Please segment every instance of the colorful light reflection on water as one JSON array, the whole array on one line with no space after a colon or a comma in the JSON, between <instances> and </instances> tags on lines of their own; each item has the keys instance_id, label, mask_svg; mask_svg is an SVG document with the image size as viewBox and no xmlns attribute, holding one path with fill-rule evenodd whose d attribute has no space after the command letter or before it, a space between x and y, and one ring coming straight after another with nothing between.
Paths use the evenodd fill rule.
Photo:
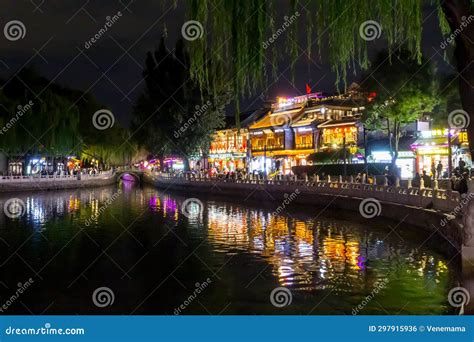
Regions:
<instances>
[{"instance_id":1,"label":"colorful light reflection on water","mask_svg":"<svg viewBox=\"0 0 474 342\"><path fill-rule=\"evenodd\" d=\"M453 263L415 240L400 238L381 224L364 225L323 216L315 217L314 211L306 209L295 210L288 214L274 215L272 209L257 208L257 204L248 205L202 199L203 213L187 218L181 211L185 197L174 194L164 194L156 189L136 187L136 183L124 182L119 185L124 192L111 201L118 189L114 187L43 193L27 193L18 195L26 204L25 216L12 220L0 214L0 240L8 243L0 252L0 263L5 263L2 281L12 286L37 272L42 278L31 291L31 297L25 298L28 306L43 309L53 302L47 313L96 313L94 305L83 304L96 287L109 285L116 293L117 306L110 307L108 313L128 314L139 305L137 313L168 314L188 296L195 283L211 277L214 283L200 299L201 305L192 306L185 312L197 314L217 313L224 309L227 314L253 313L348 314L384 279L388 279L388 286L360 313L364 314L413 313L435 314L451 312L445 297L457 278ZM293 301L290 307L278 310L269 303L269 294L276 286L284 286L292 291ZM11 308L11 313L23 313L24 307ZM90 227L83 224L93 216ZM1 206L6 198L0 197ZM21 257L15 258L15 250Z\"/></svg>"}]
</instances>

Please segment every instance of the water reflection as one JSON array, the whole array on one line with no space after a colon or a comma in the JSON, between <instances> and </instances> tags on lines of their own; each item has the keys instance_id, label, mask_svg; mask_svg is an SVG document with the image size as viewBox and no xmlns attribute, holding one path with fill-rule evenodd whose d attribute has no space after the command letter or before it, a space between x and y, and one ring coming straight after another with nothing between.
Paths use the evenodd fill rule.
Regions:
<instances>
[{"instance_id":1,"label":"water reflection","mask_svg":"<svg viewBox=\"0 0 474 342\"><path fill-rule=\"evenodd\" d=\"M123 286L122 290L128 293L130 303L122 303L122 309L143 301L144 293L150 291L174 270L183 271L176 277L180 283L163 283L164 290L147 304L147 313L161 313L162 309L176 307L176 300L187 295L186 289L178 284L187 281L192 284L211 275L218 275L222 283L217 286L211 302L205 306L233 304L228 313L252 313L273 312L267 296L277 285L290 288L294 296L293 313L307 313L319 302L318 313L348 313L383 280L389 284L376 300L384 309L371 302L364 313L415 313L447 313L446 296L456 276L447 260L420 243L389 234L391 230L375 224L368 226L342 220L315 216L313 211L304 209L276 215L270 210L237 204L202 199L202 212L197 215L184 215L182 209L187 198L173 194L165 194L153 188L138 188L136 184L124 181L117 187L38 193L14 194L25 203L25 215L14 220L0 214L0 237L10 245L0 253L4 261L9 261L10 272L5 272L5 279L18 282L13 271L25 265L10 256L20 245L22 256L32 269L40 271L48 261L51 275L42 282L47 289L38 294L39 297L58 291L66 302L78 297L73 293L84 291L90 279L98 279L98 286L112 278L114 287ZM103 249L111 247L99 268L90 267L101 257ZM130 270L136 273L128 280L123 273ZM44 235L29 240L31 232ZM69 264L65 264L61 259L66 252L67 258ZM0 196L2 206L9 197ZM195 253L196 261L188 257L191 252ZM201 313L202 307L197 307L195 313ZM81 229L87 236L77 235ZM51 302L49 296L45 301L45 305ZM80 275L87 272L87 280ZM72 290L68 297L62 294ZM408 302L414 304L403 307Z\"/></svg>"}]
</instances>

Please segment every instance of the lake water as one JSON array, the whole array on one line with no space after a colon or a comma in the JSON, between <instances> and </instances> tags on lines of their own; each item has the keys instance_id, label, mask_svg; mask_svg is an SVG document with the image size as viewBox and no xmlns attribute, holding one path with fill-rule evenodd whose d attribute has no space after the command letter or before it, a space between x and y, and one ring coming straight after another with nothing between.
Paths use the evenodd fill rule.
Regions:
<instances>
[{"instance_id":1,"label":"lake water","mask_svg":"<svg viewBox=\"0 0 474 342\"><path fill-rule=\"evenodd\" d=\"M359 213L343 213L295 206L277 215L274 211L279 203L238 202L221 198L202 198L191 200L185 194L171 194L149 187L141 187L132 182L122 182L116 186L93 189L5 194L0 197L2 207L12 196L20 200L21 216L12 218L2 213L0 219L1 308L4 314L301 314L454 314L447 300L447 292L458 283L458 260L445 257L434 251L438 241L426 234L395 226L397 222L354 219Z\"/></svg>"}]
</instances>

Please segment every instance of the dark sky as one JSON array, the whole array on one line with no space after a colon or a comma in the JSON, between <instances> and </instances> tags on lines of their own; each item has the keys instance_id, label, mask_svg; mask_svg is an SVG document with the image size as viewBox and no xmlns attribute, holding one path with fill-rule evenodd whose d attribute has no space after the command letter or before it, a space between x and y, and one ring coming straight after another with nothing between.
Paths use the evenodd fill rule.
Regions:
<instances>
[{"instance_id":1,"label":"dark sky","mask_svg":"<svg viewBox=\"0 0 474 342\"><path fill-rule=\"evenodd\" d=\"M139 0L101 1L25 0L1 0L0 22L2 30L5 24L12 20L19 20L25 25L26 35L23 39L12 41L6 40L4 35L0 35L0 77L8 80L16 71L27 65L33 65L44 76L60 84L93 93L101 103L111 108L118 119L124 123L128 122L133 104L143 86L141 74L146 52L156 47L165 27L168 34L168 43L171 48L180 35L182 23L190 19L185 17L184 1L179 1L177 9L172 6L173 1ZM309 60L304 55L299 58L296 65L295 84L290 83L291 75L289 70L281 74L278 79L268 87L267 93L270 98L280 95L290 96L303 94L308 81L316 91L335 92L335 76L332 72L325 56L319 57L313 50L313 59ZM450 68L436 52L442 40L439 30L437 16L433 8L427 6L424 10L425 21L423 39L423 50L426 56L437 62L442 70L449 72ZM85 49L85 43L105 24L107 16L112 16L119 11L124 15L112 26L104 36L89 49ZM261 101L257 95L254 99L242 99L242 110L260 107ZM383 35L379 41L369 43L372 56L384 46ZM282 1L282 18L288 1ZM356 80L359 75L350 74L349 81ZM300 44L303 49L305 40L302 35ZM281 70L288 69L284 61L281 66ZM228 107L228 113L232 113L232 107ZM300 22L300 32L304 29Z\"/></svg>"}]
</instances>

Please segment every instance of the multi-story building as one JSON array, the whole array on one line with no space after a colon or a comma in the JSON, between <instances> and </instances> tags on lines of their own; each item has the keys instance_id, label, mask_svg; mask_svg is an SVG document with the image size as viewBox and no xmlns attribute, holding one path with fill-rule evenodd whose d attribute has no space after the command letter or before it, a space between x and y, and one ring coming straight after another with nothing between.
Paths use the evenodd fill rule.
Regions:
<instances>
[{"instance_id":1,"label":"multi-story building","mask_svg":"<svg viewBox=\"0 0 474 342\"><path fill-rule=\"evenodd\" d=\"M214 135L213 140L210 146L208 158L209 167L214 168L219 171L235 171L239 169L247 169L249 157L248 152L248 126L268 113L268 108L263 108L261 109L241 114L242 120L240 124L240 128L237 128L232 118L228 118L226 124L226 129L218 130Z\"/></svg>"},{"instance_id":2,"label":"multi-story building","mask_svg":"<svg viewBox=\"0 0 474 342\"><path fill-rule=\"evenodd\" d=\"M290 173L293 166L306 165L308 156L313 153L329 149L339 149L344 146L353 152L357 151L357 146L363 143L363 131L359 122L361 114L367 101L367 97L356 91L350 91L345 94L334 96L324 96L320 93L311 94L290 99L278 98L271 111L264 117L249 127L250 145L252 160L250 171L266 171L268 175L272 172Z\"/></svg>"}]
</instances>

